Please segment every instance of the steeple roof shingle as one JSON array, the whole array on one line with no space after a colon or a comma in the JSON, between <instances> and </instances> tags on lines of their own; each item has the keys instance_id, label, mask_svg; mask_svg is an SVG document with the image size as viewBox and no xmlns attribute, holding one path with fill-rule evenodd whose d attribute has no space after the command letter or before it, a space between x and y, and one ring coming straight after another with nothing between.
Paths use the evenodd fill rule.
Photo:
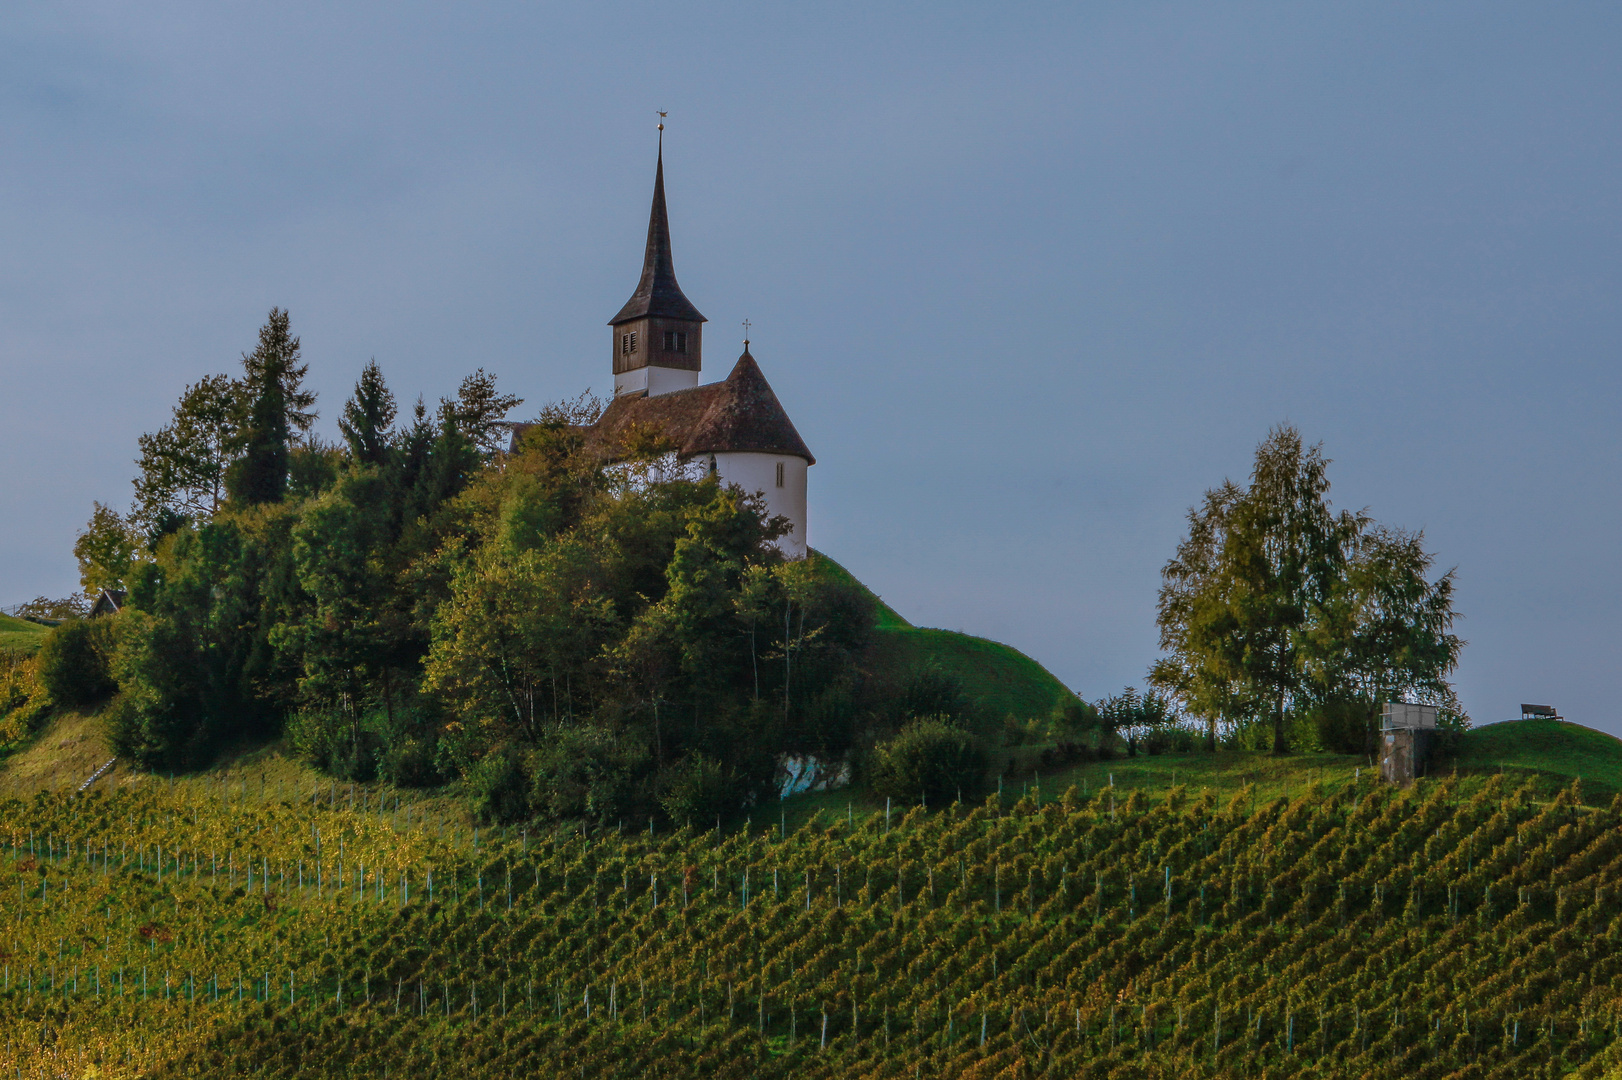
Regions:
<instances>
[{"instance_id":1,"label":"steeple roof shingle","mask_svg":"<svg viewBox=\"0 0 1622 1080\"><path fill-rule=\"evenodd\" d=\"M659 317L701 322L707 321L683 293L675 277L663 179L661 135L654 190L642 275L634 293L608 325L616 325L644 317Z\"/></svg>"}]
</instances>

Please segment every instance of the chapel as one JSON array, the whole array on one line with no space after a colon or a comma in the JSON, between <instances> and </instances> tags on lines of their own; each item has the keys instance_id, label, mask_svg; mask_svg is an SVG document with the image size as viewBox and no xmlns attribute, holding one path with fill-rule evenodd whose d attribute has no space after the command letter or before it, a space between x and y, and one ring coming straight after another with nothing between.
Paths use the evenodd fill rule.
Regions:
<instances>
[{"instance_id":1,"label":"chapel","mask_svg":"<svg viewBox=\"0 0 1622 1080\"><path fill-rule=\"evenodd\" d=\"M814 458L773 391L745 339L743 351L725 379L701 385L704 317L684 294L675 276L663 175L661 134L642 274L631 297L610 321L614 396L590 434L590 440L610 461L628 431L660 430L675 446L678 460L702 466L722 481L763 497L768 515L786 517L793 529L776 543L788 558L803 558L807 552L807 475ZM526 425L514 425L515 446Z\"/></svg>"}]
</instances>

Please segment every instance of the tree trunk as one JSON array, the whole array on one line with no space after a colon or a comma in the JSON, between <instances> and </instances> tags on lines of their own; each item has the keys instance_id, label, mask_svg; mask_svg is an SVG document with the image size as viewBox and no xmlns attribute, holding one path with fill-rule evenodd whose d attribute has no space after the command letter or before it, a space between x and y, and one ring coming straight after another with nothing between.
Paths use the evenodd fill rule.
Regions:
<instances>
[{"instance_id":1,"label":"tree trunk","mask_svg":"<svg viewBox=\"0 0 1622 1080\"><path fill-rule=\"evenodd\" d=\"M791 631L792 607L792 601L785 601L785 623L784 644L785 678L783 690L783 715L786 724L789 715L790 699L790 688L792 668L792 635Z\"/></svg>"},{"instance_id":2,"label":"tree trunk","mask_svg":"<svg viewBox=\"0 0 1622 1080\"><path fill-rule=\"evenodd\" d=\"M1274 715L1273 734L1274 734L1272 751L1274 755L1283 755L1288 752L1284 735L1284 719L1285 715L1284 696L1282 692L1277 695Z\"/></svg>"},{"instance_id":3,"label":"tree trunk","mask_svg":"<svg viewBox=\"0 0 1622 1080\"><path fill-rule=\"evenodd\" d=\"M651 702L655 724L656 750L656 764L661 768L663 763L662 752L662 737L658 698L654 697Z\"/></svg>"}]
</instances>

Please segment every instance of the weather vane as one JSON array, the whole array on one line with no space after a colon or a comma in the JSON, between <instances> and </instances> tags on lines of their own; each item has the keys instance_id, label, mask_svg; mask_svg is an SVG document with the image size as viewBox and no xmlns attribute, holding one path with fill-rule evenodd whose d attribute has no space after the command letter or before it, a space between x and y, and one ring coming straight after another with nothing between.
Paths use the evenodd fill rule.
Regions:
<instances>
[{"instance_id":1,"label":"weather vane","mask_svg":"<svg viewBox=\"0 0 1622 1080\"><path fill-rule=\"evenodd\" d=\"M746 318L742 321L742 325L745 331L744 344L746 348L749 344L749 334L752 324L750 320Z\"/></svg>"},{"instance_id":2,"label":"weather vane","mask_svg":"<svg viewBox=\"0 0 1622 1080\"><path fill-rule=\"evenodd\" d=\"M667 117L668 113L665 111L658 111L658 115L661 119L661 121L657 126L659 131L662 131L664 127L662 120Z\"/></svg>"}]
</instances>

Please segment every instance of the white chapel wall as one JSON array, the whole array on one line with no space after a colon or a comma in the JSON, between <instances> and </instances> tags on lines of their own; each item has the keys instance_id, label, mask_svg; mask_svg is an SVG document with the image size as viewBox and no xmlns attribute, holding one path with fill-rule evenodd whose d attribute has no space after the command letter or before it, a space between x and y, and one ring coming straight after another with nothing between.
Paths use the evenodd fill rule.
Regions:
<instances>
[{"instance_id":1,"label":"white chapel wall","mask_svg":"<svg viewBox=\"0 0 1622 1080\"><path fill-rule=\"evenodd\" d=\"M752 452L715 453L716 471L723 483L735 484L750 493L759 492L764 496L769 515L787 517L794 525L793 531L778 540L778 547L788 558L803 558L807 553L807 491L808 463L800 457ZM783 465L783 487L777 487L777 466Z\"/></svg>"},{"instance_id":2,"label":"white chapel wall","mask_svg":"<svg viewBox=\"0 0 1622 1080\"><path fill-rule=\"evenodd\" d=\"M615 374L615 395L620 396L625 394L646 391L650 397L696 387L699 379L699 371L646 366Z\"/></svg>"}]
</instances>

